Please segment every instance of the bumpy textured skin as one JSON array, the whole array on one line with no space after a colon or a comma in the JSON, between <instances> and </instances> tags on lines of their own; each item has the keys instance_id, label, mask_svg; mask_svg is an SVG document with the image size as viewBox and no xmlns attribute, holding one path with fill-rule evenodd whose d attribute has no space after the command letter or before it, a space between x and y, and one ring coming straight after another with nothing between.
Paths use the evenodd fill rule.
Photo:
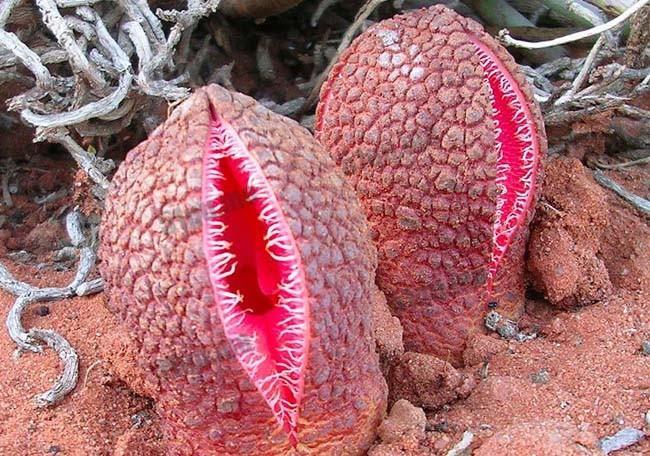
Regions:
<instances>
[{"instance_id":1,"label":"bumpy textured skin","mask_svg":"<svg viewBox=\"0 0 650 456\"><path fill-rule=\"evenodd\" d=\"M222 0L219 5L219 8L224 14L235 17L243 17L262 18L281 13L302 2L302 0Z\"/></svg>"},{"instance_id":2,"label":"bumpy textured skin","mask_svg":"<svg viewBox=\"0 0 650 456\"><path fill-rule=\"evenodd\" d=\"M358 201L329 156L302 127L263 108L249 97L230 93L215 85L198 91L174 111L168 121L129 154L114 177L107 199L101 232L101 269L109 299L109 306L131 330L156 403L164 420L171 455L358 455L374 440L375 429L386 409L387 386L381 375L372 335L370 307L376 257ZM201 200L202 157L208 132L210 103L222 118L233 126L260 165L276 195L296 241L303 262L310 300L311 339L304 393L298 425L298 448L293 450L267 406L242 369L224 335L216 310L203 252Z\"/></svg>"},{"instance_id":3,"label":"bumpy textured skin","mask_svg":"<svg viewBox=\"0 0 650 456\"><path fill-rule=\"evenodd\" d=\"M523 259L531 212L515 239L495 279L493 295L489 295L485 286L492 244L492 233L498 192L495 183L497 157L487 84L471 37L477 38L493 51L511 72L531 106L544 154L546 145L541 115L523 75L510 55L475 23L442 6L410 12L376 24L358 38L342 56L322 88L316 123L316 137L327 148L353 184L365 210L379 254L378 283L404 328L406 350L434 353L459 365L468 333L482 328L482 318L491 300L497 300L499 312L517 318L523 304L524 280Z\"/></svg>"}]
</instances>

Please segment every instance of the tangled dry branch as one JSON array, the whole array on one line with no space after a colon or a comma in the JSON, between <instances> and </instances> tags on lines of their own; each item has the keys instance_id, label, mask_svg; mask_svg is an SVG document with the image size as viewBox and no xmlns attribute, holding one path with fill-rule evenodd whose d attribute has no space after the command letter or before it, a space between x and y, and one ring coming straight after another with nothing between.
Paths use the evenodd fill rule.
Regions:
<instances>
[{"instance_id":1,"label":"tangled dry branch","mask_svg":"<svg viewBox=\"0 0 650 456\"><path fill-rule=\"evenodd\" d=\"M172 102L186 97L190 91L181 85L187 80L186 69L175 60L189 61L178 49L183 40L188 39L199 20L217 9L220 0L189 0L187 11L152 11L147 0L35 0L36 9L20 6L21 0L5 0L0 5L0 84L19 81L31 88L9 100L9 109L20 113L23 120L36 128L35 140L58 143L66 149L96 185L95 194L103 195L110 184L106 176L114 164L85 150L77 139L86 136L110 136L125 128L136 116L145 117L150 115L144 108L146 101L157 98ZM0 264L0 286L17 298L8 315L6 325L10 336L21 351L42 352L41 342L56 351L64 364L63 372L51 389L36 396L37 406L48 406L58 401L76 386L78 371L78 356L66 339L54 331L36 328L25 330L20 321L26 307L34 302L53 301L99 292L103 287L101 279L87 280L95 262L94 242L87 240L81 229L81 216L73 211L67 217L68 234L72 243L80 252L78 271L71 283L63 287L38 288L15 279L8 269ZM31 21L43 24L49 33L43 33L29 27ZM155 124L157 120L139 119L145 124ZM172 24L164 27L163 21Z\"/></svg>"},{"instance_id":2,"label":"tangled dry branch","mask_svg":"<svg viewBox=\"0 0 650 456\"><path fill-rule=\"evenodd\" d=\"M218 8L219 0L189 0L187 10L152 11L146 0L35 0L38 11L18 8L19 0L7 0L0 5L0 83L20 78L34 83L32 88L8 101L9 110L19 111L22 119L36 128L35 140L56 142L64 146L76 160L79 165L103 191L109 184L104 176L110 165L83 150L74 138L88 136L111 136L126 127L136 115L148 116L141 108L147 104L137 102L155 97L174 102L188 95L188 89L180 85L188 79L185 69L176 65L177 48L183 39L188 39L198 21ZM25 17L42 23L50 34L29 31L27 27L15 27L16 31L7 31L12 22L12 13L20 14L16 21L24 23ZM166 33L163 21L173 24ZM31 76L23 75L23 67L30 72ZM55 75L51 69L54 65L57 70Z\"/></svg>"},{"instance_id":3,"label":"tangled dry branch","mask_svg":"<svg viewBox=\"0 0 650 456\"><path fill-rule=\"evenodd\" d=\"M22 326L21 317L26 307L34 302L55 301L87 294L101 290L101 284L96 281L86 281L95 263L96 255L92 246L93 242L87 239L82 230L82 218L78 212L72 210L66 218L66 225L69 237L74 247L80 249L80 258L77 272L70 284L64 287L54 287L38 288L18 280L0 263L0 286L8 292L17 298L9 312L6 321L6 327L11 338L18 347L18 353L23 351L42 352L42 348L38 343L43 342L58 353L64 365L63 373L56 381L51 389L36 396L37 406L42 407L52 405L72 390L76 386L78 371L78 357L74 349L66 339L54 331L45 329L35 328L26 329Z\"/></svg>"}]
</instances>

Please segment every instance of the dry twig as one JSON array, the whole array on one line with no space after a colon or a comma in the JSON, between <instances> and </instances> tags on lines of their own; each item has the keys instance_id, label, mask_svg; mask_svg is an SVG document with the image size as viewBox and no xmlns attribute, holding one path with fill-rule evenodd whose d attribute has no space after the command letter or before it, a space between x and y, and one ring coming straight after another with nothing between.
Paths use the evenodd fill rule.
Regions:
<instances>
[{"instance_id":1,"label":"dry twig","mask_svg":"<svg viewBox=\"0 0 650 456\"><path fill-rule=\"evenodd\" d=\"M619 163L610 164L598 162L596 164L597 167L603 169L619 169L624 168L650 163L650 156L638 159Z\"/></svg>"},{"instance_id":2,"label":"dry twig","mask_svg":"<svg viewBox=\"0 0 650 456\"><path fill-rule=\"evenodd\" d=\"M133 99L141 93L173 102L189 95L188 88L178 86L188 80L183 68L176 68L174 60L178 46L182 39L187 43L194 28L200 19L218 8L219 0L190 0L186 11L157 11L157 15L152 12L146 0L118 0L115 4L99 0L35 0L44 26L56 41L42 42L45 35L20 37L14 33L6 31L5 27L19 1L9 0L0 4L0 49L5 49L0 67L0 83L14 78L5 75L18 74L21 66L30 71L36 81L34 87L8 101L9 108L20 112L23 119L37 128L36 140L57 142L66 148L85 172L104 190L109 186L105 174L110 168L102 170L100 164L86 153L74 138L77 135L110 135L129 125L140 105ZM47 66L53 63L68 63L73 76L58 76ZM161 20L175 23L166 34ZM130 64L137 57L137 72ZM73 8L73 12L66 11L64 17L62 10ZM172 79L165 79L166 75L173 75Z\"/></svg>"},{"instance_id":3,"label":"dry twig","mask_svg":"<svg viewBox=\"0 0 650 456\"><path fill-rule=\"evenodd\" d=\"M608 22L583 31L578 32L551 40L535 42L526 41L515 39L511 37L508 30L504 29L499 32L499 40L507 46L521 47L527 49L541 49L565 44L580 40L591 36L598 35L611 29L621 24L650 1L650 0L639 0L624 12L615 18Z\"/></svg>"},{"instance_id":4,"label":"dry twig","mask_svg":"<svg viewBox=\"0 0 650 456\"><path fill-rule=\"evenodd\" d=\"M332 58L327 67L318 77L313 87L302 108L303 111L311 107L317 99L320 89L325 80L334 66L337 62L340 56L350 44L354 37L365 21L379 5L387 0L367 0L358 13L354 21L346 31L337 49L336 55Z\"/></svg>"},{"instance_id":5,"label":"dry twig","mask_svg":"<svg viewBox=\"0 0 650 456\"><path fill-rule=\"evenodd\" d=\"M474 437L473 433L469 431L465 431L461 439L451 450L447 452L446 456L460 456L466 454L466 450L470 447Z\"/></svg>"},{"instance_id":6,"label":"dry twig","mask_svg":"<svg viewBox=\"0 0 650 456\"><path fill-rule=\"evenodd\" d=\"M649 201L634 194L623 188L612 179L607 176L600 170L594 170L594 177L599 184L613 191L637 209L641 211L646 215L650 215L650 201Z\"/></svg>"},{"instance_id":7,"label":"dry twig","mask_svg":"<svg viewBox=\"0 0 650 456\"><path fill-rule=\"evenodd\" d=\"M45 407L51 405L60 400L76 386L78 371L78 357L75 351L66 339L54 331L45 329L33 328L27 330L22 326L21 318L26 308L31 304L37 302L62 300L77 295L80 288L90 286L85 282L95 264L96 256L94 250L89 246L93 243L85 237L81 228L82 219L78 212L72 211L66 218L66 226L72 245L80 250L80 258L77 272L70 284L64 287L54 287L38 288L16 279L4 265L0 264L0 287L17 297L15 302L8 314L6 324L10 337L19 346L19 352L26 351L41 353L42 347L39 342L44 343L58 353L64 365L63 373L55 382L51 389L36 396L37 407ZM101 288L94 287L98 292Z\"/></svg>"},{"instance_id":8,"label":"dry twig","mask_svg":"<svg viewBox=\"0 0 650 456\"><path fill-rule=\"evenodd\" d=\"M583 84L587 78L595 62L597 54L605 43L605 35L601 35L596 42L589 53L578 75L573 82L570 90L569 90L558 99L555 103L556 105L560 105L572 99L577 91Z\"/></svg>"}]
</instances>

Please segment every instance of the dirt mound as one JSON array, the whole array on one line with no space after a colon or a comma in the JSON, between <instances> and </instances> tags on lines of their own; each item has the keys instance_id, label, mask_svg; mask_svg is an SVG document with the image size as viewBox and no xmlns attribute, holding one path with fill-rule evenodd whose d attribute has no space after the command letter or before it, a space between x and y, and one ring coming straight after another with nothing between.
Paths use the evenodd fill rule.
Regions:
<instances>
[{"instance_id":1,"label":"dirt mound","mask_svg":"<svg viewBox=\"0 0 650 456\"><path fill-rule=\"evenodd\" d=\"M605 192L593 179L577 159L553 158L547 162L546 177L537 214L529 243L529 254L528 267L534 287L541 292L553 304L562 308L585 305L607 298L611 294L612 286L606 266L600 255L601 243L610 219Z\"/></svg>"}]
</instances>

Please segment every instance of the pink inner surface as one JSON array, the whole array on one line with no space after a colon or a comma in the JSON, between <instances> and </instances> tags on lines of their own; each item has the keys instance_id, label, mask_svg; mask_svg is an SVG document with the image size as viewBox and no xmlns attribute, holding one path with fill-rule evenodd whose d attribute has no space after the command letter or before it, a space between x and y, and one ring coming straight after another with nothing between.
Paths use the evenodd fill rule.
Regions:
<instances>
[{"instance_id":1,"label":"pink inner surface","mask_svg":"<svg viewBox=\"0 0 650 456\"><path fill-rule=\"evenodd\" d=\"M217 115L213 114L209 139L204 155L203 178L203 202L205 209L203 243L214 293L225 334L240 363L268 405L293 444L297 444L297 422L300 403L303 393L309 339L308 300L299 252L276 198L258 163L248 151L235 130Z\"/></svg>"},{"instance_id":2,"label":"pink inner surface","mask_svg":"<svg viewBox=\"0 0 650 456\"><path fill-rule=\"evenodd\" d=\"M494 244L489 270L488 287L491 292L494 278L503 259L520 226L524 223L534 195L540 151L535 123L525 98L511 74L490 49L478 40L473 39L484 73L484 77L490 90L490 100L493 110L492 116L495 128L495 141L498 151L497 176L496 180L500 190L500 194L497 200L497 215L494 226L493 240Z\"/></svg>"}]
</instances>

